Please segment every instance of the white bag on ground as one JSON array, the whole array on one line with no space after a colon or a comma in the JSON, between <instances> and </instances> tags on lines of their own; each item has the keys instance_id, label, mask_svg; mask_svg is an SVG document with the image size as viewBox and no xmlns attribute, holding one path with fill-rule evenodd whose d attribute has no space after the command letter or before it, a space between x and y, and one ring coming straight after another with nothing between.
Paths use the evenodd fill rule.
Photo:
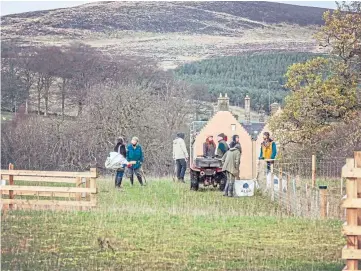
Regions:
<instances>
[{"instance_id":1,"label":"white bag on ground","mask_svg":"<svg viewBox=\"0 0 361 271\"><path fill-rule=\"evenodd\" d=\"M120 168L124 165L128 165L128 162L124 156L116 152L110 152L105 162L105 168L110 169L116 170Z\"/></svg>"},{"instance_id":2,"label":"white bag on ground","mask_svg":"<svg viewBox=\"0 0 361 271\"><path fill-rule=\"evenodd\" d=\"M255 181L253 180L236 180L234 186L235 191L235 195L238 197L253 196L254 196L255 185Z\"/></svg>"}]
</instances>

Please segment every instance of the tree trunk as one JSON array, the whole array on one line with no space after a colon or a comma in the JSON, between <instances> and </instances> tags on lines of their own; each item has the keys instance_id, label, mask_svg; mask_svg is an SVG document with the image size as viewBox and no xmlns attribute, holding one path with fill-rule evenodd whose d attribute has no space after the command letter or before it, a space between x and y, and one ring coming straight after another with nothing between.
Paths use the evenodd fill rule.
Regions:
<instances>
[{"instance_id":1,"label":"tree trunk","mask_svg":"<svg viewBox=\"0 0 361 271\"><path fill-rule=\"evenodd\" d=\"M61 93L62 105L62 118L64 121L65 109L65 101L66 93L65 95L66 84L66 80L67 79L63 78L62 87Z\"/></svg>"},{"instance_id":2,"label":"tree trunk","mask_svg":"<svg viewBox=\"0 0 361 271\"><path fill-rule=\"evenodd\" d=\"M38 115L40 115L41 100L41 92L38 88Z\"/></svg>"},{"instance_id":3,"label":"tree trunk","mask_svg":"<svg viewBox=\"0 0 361 271\"><path fill-rule=\"evenodd\" d=\"M80 100L78 103L78 115L79 117L82 113L83 108L83 104Z\"/></svg>"},{"instance_id":4,"label":"tree trunk","mask_svg":"<svg viewBox=\"0 0 361 271\"><path fill-rule=\"evenodd\" d=\"M48 108L49 94L49 90L47 86L45 89L44 97L45 107L44 117L45 116L49 115L48 114Z\"/></svg>"}]
</instances>

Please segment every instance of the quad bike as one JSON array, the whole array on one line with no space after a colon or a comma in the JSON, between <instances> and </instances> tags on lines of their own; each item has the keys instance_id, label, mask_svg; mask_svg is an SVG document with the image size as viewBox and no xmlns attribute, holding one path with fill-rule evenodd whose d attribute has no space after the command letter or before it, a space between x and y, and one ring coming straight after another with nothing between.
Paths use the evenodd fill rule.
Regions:
<instances>
[{"instance_id":1,"label":"quad bike","mask_svg":"<svg viewBox=\"0 0 361 271\"><path fill-rule=\"evenodd\" d=\"M225 187L227 179L225 174L222 170L222 163L221 159L208 157L196 157L194 161L191 165L190 170L191 190L198 191L200 183L205 187L210 186L217 187L218 185L219 190L223 191Z\"/></svg>"}]
</instances>

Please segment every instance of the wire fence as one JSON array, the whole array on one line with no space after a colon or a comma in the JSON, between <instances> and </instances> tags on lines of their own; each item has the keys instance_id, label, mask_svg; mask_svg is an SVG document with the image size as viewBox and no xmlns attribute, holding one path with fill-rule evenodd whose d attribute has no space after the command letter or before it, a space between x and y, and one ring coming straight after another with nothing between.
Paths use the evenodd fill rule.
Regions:
<instances>
[{"instance_id":1,"label":"wire fence","mask_svg":"<svg viewBox=\"0 0 361 271\"><path fill-rule=\"evenodd\" d=\"M341 207L341 203L345 189L344 181L341 176L342 168L346 161L346 158L337 158L330 160L318 160L309 158L307 159L283 160L277 160L267 164L267 161L261 161L259 167L259 174L258 181L262 192L276 202L290 215L312 218L327 218L345 219L345 212Z\"/></svg>"}]
</instances>

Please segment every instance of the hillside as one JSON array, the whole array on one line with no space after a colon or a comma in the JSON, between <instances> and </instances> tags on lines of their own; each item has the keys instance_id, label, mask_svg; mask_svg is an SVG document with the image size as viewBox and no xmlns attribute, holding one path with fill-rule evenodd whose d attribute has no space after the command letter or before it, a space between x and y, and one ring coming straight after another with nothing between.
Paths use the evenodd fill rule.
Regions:
<instances>
[{"instance_id":1,"label":"hillside","mask_svg":"<svg viewBox=\"0 0 361 271\"><path fill-rule=\"evenodd\" d=\"M183 63L219 55L233 55L249 51L271 51L276 50L299 51L318 51L311 36L316 26L322 24L322 15L325 9L267 2L98 2L71 8L15 14L2 17L2 40L7 41L13 41L24 44L38 45L43 44L63 45L76 41L81 41L111 53L118 53L127 55L151 57L158 61L164 68L172 68Z\"/></svg>"},{"instance_id":2,"label":"hillside","mask_svg":"<svg viewBox=\"0 0 361 271\"><path fill-rule=\"evenodd\" d=\"M252 101L251 106L256 112L261 109L268 110L268 88L270 91L270 103L276 102L281 103L288 92L281 86L285 84L284 74L287 72L287 67L295 63L304 62L319 55L310 53L290 52L279 52L277 53L256 53L239 56L214 58L186 64L175 70L175 74L178 78L188 82L205 86L213 97L217 97L219 93L226 92L229 96L232 103L244 106L244 99L246 95L250 96Z\"/></svg>"}]
</instances>

